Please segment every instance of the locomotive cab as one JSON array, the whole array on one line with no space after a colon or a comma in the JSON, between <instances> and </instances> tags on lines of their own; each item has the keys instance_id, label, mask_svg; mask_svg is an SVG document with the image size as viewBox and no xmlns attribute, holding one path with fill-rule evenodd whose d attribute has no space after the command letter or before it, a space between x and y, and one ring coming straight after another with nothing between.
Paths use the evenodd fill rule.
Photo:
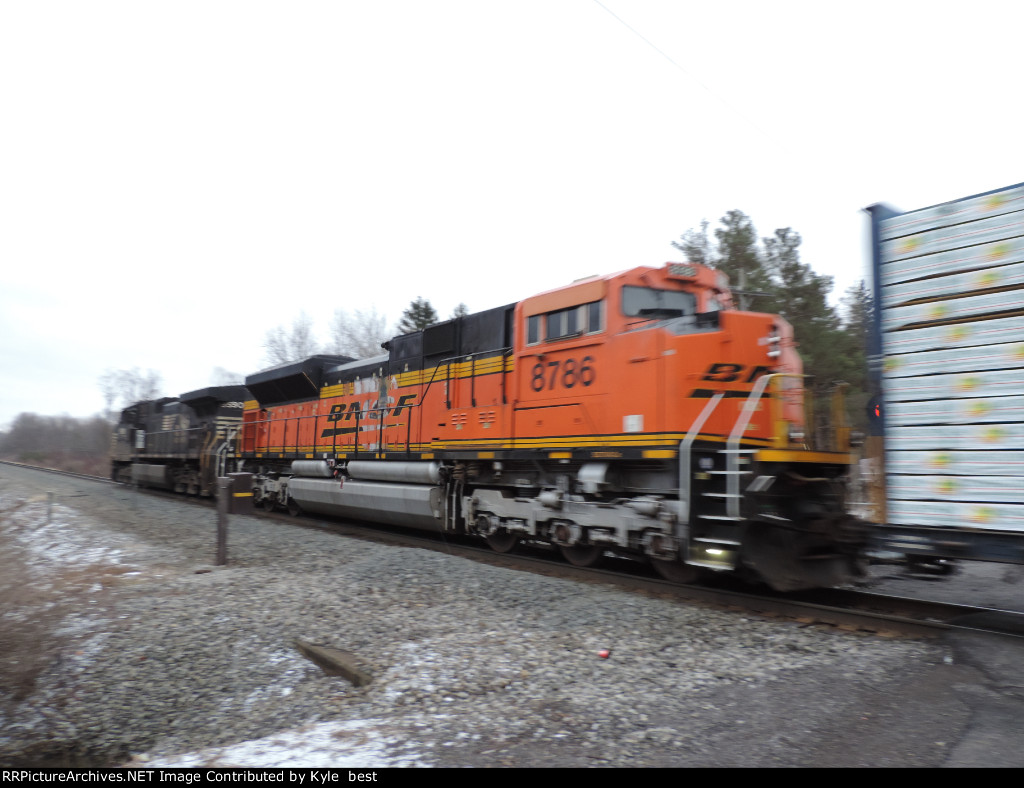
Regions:
<instances>
[{"instance_id":1,"label":"locomotive cab","mask_svg":"<svg viewBox=\"0 0 1024 788\"><path fill-rule=\"evenodd\" d=\"M662 573L677 580L694 577L696 568L744 571L782 590L844 582L858 571L857 554L864 538L846 515L842 481L849 464L848 445L815 443L807 410L801 364L789 324L779 316L736 311L724 275L699 265L669 264L660 269L641 268L587 281L523 301L518 308L516 432L518 436L572 443L571 451L549 451L546 459L562 462L576 472L573 490L583 501L624 502L629 510L657 511L660 523L640 522L629 512L617 526L632 538L620 539L647 554ZM571 547L597 535L597 529L561 528L576 539Z\"/></svg>"}]
</instances>

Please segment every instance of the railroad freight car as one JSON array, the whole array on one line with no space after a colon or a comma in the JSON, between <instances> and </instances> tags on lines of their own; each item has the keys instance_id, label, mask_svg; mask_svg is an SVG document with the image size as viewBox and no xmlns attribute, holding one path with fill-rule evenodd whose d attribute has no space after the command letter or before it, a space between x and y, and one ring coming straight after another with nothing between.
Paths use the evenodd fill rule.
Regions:
<instances>
[{"instance_id":1,"label":"railroad freight car","mask_svg":"<svg viewBox=\"0 0 1024 788\"><path fill-rule=\"evenodd\" d=\"M235 463L236 438L245 402L250 397L244 386L223 386L202 389L185 394L178 398L165 398L137 403L123 410L112 435L111 452L112 464L111 475L114 480L209 497L215 493L217 477L225 474Z\"/></svg>"},{"instance_id":2,"label":"railroad freight car","mask_svg":"<svg viewBox=\"0 0 1024 788\"><path fill-rule=\"evenodd\" d=\"M1024 183L904 213L880 203L867 209L871 217L875 315L871 353L873 377L877 388L875 419L880 446L877 455L882 482L875 503L878 545L919 559L958 558L1024 563Z\"/></svg>"},{"instance_id":3,"label":"railroad freight car","mask_svg":"<svg viewBox=\"0 0 1024 788\"><path fill-rule=\"evenodd\" d=\"M390 340L373 359L319 356L254 374L245 380L249 394L235 448L235 469L253 473L255 498L263 505L478 536L499 552L525 541L553 545L573 564L591 565L610 551L650 562L666 577L685 582L704 570L736 571L783 590L839 584L858 574L866 535L864 525L846 513L845 490L850 461L850 430L836 402L812 414L792 328L777 315L737 311L723 274L699 265L674 263L581 280L513 304L453 319Z\"/></svg>"}]
</instances>

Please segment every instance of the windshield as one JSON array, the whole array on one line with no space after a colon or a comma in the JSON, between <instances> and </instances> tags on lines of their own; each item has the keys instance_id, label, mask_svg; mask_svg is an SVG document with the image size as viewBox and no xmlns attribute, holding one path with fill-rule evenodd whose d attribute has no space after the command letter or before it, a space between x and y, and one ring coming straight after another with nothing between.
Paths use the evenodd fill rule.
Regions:
<instances>
[{"instance_id":1,"label":"windshield","mask_svg":"<svg viewBox=\"0 0 1024 788\"><path fill-rule=\"evenodd\" d=\"M664 290L634 286L625 286L622 290L622 308L625 316L657 318L662 317L677 317L696 314L696 296L690 293L672 290Z\"/></svg>"}]
</instances>

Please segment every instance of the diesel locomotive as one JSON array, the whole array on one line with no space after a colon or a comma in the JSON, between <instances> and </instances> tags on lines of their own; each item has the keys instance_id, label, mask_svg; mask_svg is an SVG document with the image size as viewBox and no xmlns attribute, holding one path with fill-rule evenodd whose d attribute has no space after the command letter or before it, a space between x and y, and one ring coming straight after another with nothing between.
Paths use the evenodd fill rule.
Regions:
<instances>
[{"instance_id":1,"label":"diesel locomotive","mask_svg":"<svg viewBox=\"0 0 1024 788\"><path fill-rule=\"evenodd\" d=\"M687 583L706 570L734 571L782 590L837 585L858 576L868 531L846 511L845 494L852 453L838 390L833 403L814 412L790 325L779 316L737 310L723 274L701 265L670 263L584 279L502 307L452 319L384 342L381 355L363 359L321 355L258 372L246 378L245 391L222 387L128 408L115 435L114 472L118 478L205 494L216 474L244 471L252 475L252 494L259 505L477 536L502 553L523 542L552 544L574 565L592 565L609 552L649 561L666 578Z\"/></svg>"}]
</instances>

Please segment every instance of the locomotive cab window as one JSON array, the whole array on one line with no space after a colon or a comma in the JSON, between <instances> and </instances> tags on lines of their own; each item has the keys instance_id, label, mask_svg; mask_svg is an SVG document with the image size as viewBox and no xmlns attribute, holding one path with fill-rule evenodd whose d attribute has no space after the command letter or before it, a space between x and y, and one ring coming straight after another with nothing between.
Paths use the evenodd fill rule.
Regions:
<instances>
[{"instance_id":1,"label":"locomotive cab window","mask_svg":"<svg viewBox=\"0 0 1024 788\"><path fill-rule=\"evenodd\" d=\"M624 286L622 290L622 308L624 316L650 318L672 318L695 314L697 310L697 300L694 294L682 291L668 290L635 286Z\"/></svg>"},{"instance_id":2,"label":"locomotive cab window","mask_svg":"<svg viewBox=\"0 0 1024 788\"><path fill-rule=\"evenodd\" d=\"M541 315L534 315L527 318L527 345L537 344L540 340Z\"/></svg>"},{"instance_id":3,"label":"locomotive cab window","mask_svg":"<svg viewBox=\"0 0 1024 788\"><path fill-rule=\"evenodd\" d=\"M542 332L544 341L554 341L602 331L604 326L604 310L603 301L597 301L577 306L527 317L526 344L531 345L541 342Z\"/></svg>"},{"instance_id":4,"label":"locomotive cab window","mask_svg":"<svg viewBox=\"0 0 1024 788\"><path fill-rule=\"evenodd\" d=\"M567 309L560 310L546 314L546 340L552 340L575 336L580 333L579 325L580 321L580 306Z\"/></svg>"}]
</instances>

